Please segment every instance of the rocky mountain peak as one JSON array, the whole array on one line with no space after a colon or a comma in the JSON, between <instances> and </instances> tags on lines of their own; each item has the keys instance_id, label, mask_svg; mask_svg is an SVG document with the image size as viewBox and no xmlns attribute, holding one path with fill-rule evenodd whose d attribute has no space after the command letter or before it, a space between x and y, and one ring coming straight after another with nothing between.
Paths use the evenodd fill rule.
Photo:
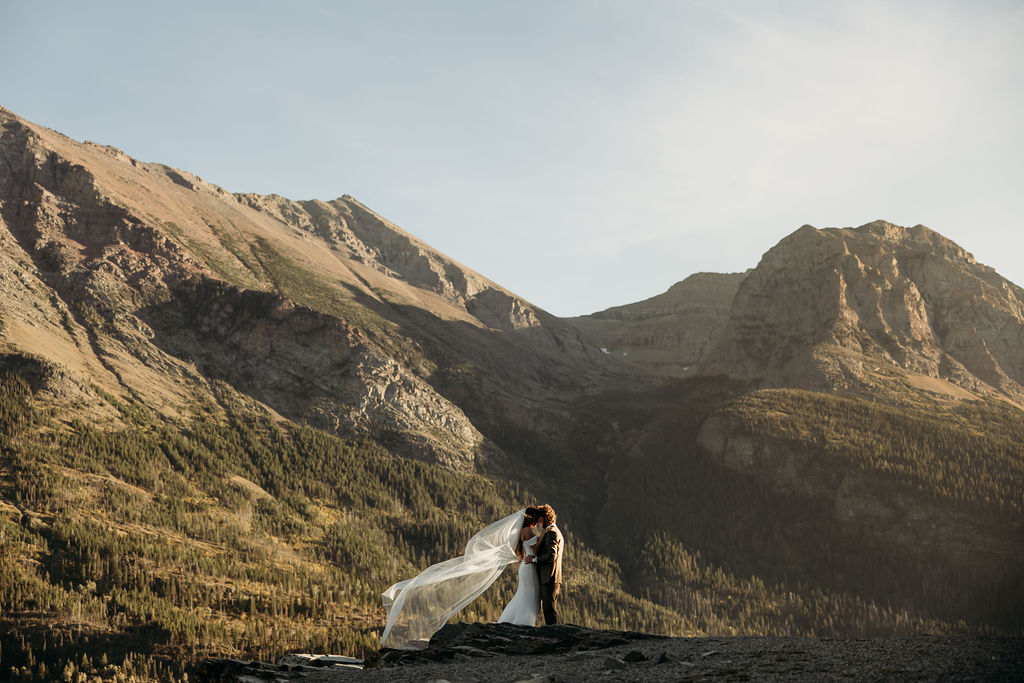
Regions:
<instances>
[{"instance_id":1,"label":"rocky mountain peak","mask_svg":"<svg viewBox=\"0 0 1024 683\"><path fill-rule=\"evenodd\" d=\"M772 248L739 287L720 342L702 365L703 373L721 373L771 384L788 383L812 387L849 388L870 386L879 363L923 376L941 379L974 390L992 389L1018 397L1024 377L1024 291L981 264L957 244L923 226L905 228L880 220L856 228L824 229L803 226Z\"/></svg>"},{"instance_id":2,"label":"rocky mountain peak","mask_svg":"<svg viewBox=\"0 0 1024 683\"><path fill-rule=\"evenodd\" d=\"M922 225L906 228L881 219L855 228L818 228L805 224L767 251L755 269L739 274L697 273L672 286L666 293L638 302L571 319L587 338L607 352L653 375L681 376L722 374L769 385L794 385L815 388L869 390L878 383L871 377L883 367L895 373L910 373L913 382L928 383L923 378L947 381L971 391L995 391L1017 396L1024 380L1024 341L1020 326L1024 293L951 240Z\"/></svg>"},{"instance_id":3,"label":"rocky mountain peak","mask_svg":"<svg viewBox=\"0 0 1024 683\"><path fill-rule=\"evenodd\" d=\"M856 228L846 228L842 229L852 234L861 235L898 247L936 254L955 262L976 265L974 256L951 240L921 224L908 228L903 227L881 220L877 220Z\"/></svg>"}]
</instances>

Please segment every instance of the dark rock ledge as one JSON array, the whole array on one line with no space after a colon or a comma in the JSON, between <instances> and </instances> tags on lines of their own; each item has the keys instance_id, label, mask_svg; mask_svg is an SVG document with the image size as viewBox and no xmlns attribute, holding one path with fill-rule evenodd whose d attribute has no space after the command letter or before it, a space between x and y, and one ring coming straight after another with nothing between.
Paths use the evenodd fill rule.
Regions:
<instances>
[{"instance_id":1,"label":"dark rock ledge","mask_svg":"<svg viewBox=\"0 0 1024 683\"><path fill-rule=\"evenodd\" d=\"M430 640L426 648L418 650L400 650L384 648L370 655L365 661L336 655L316 655L298 654L286 655L275 663L222 658L211 658L202 663L198 672L204 680L219 681L260 680L288 680L317 678L328 669L371 669L430 663L461 662L482 657L545 655L564 653L578 653L581 658L595 656L599 651L640 641L651 642L668 637L630 631L597 630L566 624L536 627L519 626L507 624L461 622L444 626Z\"/></svg>"},{"instance_id":2,"label":"dark rock ledge","mask_svg":"<svg viewBox=\"0 0 1024 683\"><path fill-rule=\"evenodd\" d=\"M396 650L384 648L368 658L365 663L367 668L398 666L428 662L442 662L477 657L491 657L501 655L544 655L583 651L592 652L630 644L636 641L650 641L668 638L632 631L596 630L568 624L534 627L489 623L461 623L444 625L430 640L427 648L420 650Z\"/></svg>"},{"instance_id":3,"label":"dark rock ledge","mask_svg":"<svg viewBox=\"0 0 1024 683\"><path fill-rule=\"evenodd\" d=\"M319 673L327 669L338 670L355 670L360 671L365 667L362 659L336 655L288 654L273 663L225 658L209 658L200 664L197 671L200 681L281 681L307 679L314 673Z\"/></svg>"},{"instance_id":4,"label":"dark rock ledge","mask_svg":"<svg viewBox=\"0 0 1024 683\"><path fill-rule=\"evenodd\" d=\"M812 638L756 636L673 638L628 631L595 630L571 625L521 627L503 624L458 624L444 626L422 651L381 649L364 661L325 655L288 655L275 664L219 659L206 660L197 673L199 680L247 682L301 680L346 683L476 681L550 683L582 683L594 680L667 682L685 680L786 681L1024 681L1024 638L962 635L943 636L927 635L873 638Z\"/></svg>"}]
</instances>

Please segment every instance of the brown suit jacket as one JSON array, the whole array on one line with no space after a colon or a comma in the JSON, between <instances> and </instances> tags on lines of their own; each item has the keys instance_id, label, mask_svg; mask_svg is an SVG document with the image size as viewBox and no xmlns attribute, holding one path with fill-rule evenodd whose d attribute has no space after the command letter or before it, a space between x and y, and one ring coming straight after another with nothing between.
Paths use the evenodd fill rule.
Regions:
<instances>
[{"instance_id":1,"label":"brown suit jacket","mask_svg":"<svg viewBox=\"0 0 1024 683\"><path fill-rule=\"evenodd\" d=\"M562 536L556 525L552 525L538 543L535 562L537 568L540 584L554 583L559 585L562 581L562 555L564 544Z\"/></svg>"}]
</instances>

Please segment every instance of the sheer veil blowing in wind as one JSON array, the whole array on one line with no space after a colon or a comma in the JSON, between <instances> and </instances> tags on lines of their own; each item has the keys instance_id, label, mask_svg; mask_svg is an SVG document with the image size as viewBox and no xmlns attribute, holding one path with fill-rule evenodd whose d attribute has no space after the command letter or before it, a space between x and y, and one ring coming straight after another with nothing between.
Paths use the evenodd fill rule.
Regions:
<instances>
[{"instance_id":1,"label":"sheer veil blowing in wind","mask_svg":"<svg viewBox=\"0 0 1024 683\"><path fill-rule=\"evenodd\" d=\"M507 565L519 561L515 551L523 521L525 508L489 525L474 535L467 544L463 555L432 565L415 577L395 584L381 595L387 616L387 623L381 639L381 646L397 649L423 649L430 637L454 615L484 592L500 575Z\"/></svg>"}]
</instances>

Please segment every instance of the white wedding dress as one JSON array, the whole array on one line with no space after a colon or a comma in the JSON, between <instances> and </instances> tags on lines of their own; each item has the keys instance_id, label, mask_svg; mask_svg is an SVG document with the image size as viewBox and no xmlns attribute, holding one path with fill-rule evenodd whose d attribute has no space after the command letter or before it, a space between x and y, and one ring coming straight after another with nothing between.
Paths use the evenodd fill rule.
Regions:
<instances>
[{"instance_id":1,"label":"white wedding dress","mask_svg":"<svg viewBox=\"0 0 1024 683\"><path fill-rule=\"evenodd\" d=\"M499 623L507 623L530 626L535 626L540 607L540 595L538 574L535 564L520 561L518 571L518 587L513 597L507 605L498 620ZM529 539L523 543L524 554L535 558L534 548L540 539L536 536Z\"/></svg>"},{"instance_id":2,"label":"white wedding dress","mask_svg":"<svg viewBox=\"0 0 1024 683\"><path fill-rule=\"evenodd\" d=\"M432 565L413 578L398 582L382 594L382 602L387 615L387 622L381 638L382 646L397 649L421 649L427 646L429 638L453 616L484 592L498 577L508 564L519 562L514 550L522 529L525 508L487 526L472 537L467 544L463 555ZM533 582L537 582L536 572L532 564L527 566L532 574ZM520 589L523 585L523 569L520 567Z\"/></svg>"}]
</instances>

